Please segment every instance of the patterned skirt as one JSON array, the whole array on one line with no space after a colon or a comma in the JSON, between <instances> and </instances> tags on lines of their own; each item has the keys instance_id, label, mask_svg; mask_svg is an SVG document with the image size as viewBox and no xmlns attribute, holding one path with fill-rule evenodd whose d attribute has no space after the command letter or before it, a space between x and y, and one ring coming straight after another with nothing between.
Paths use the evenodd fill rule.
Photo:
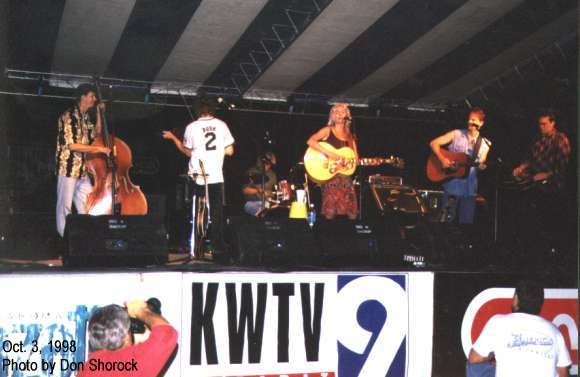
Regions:
<instances>
[{"instance_id":1,"label":"patterned skirt","mask_svg":"<svg viewBox=\"0 0 580 377\"><path fill-rule=\"evenodd\" d=\"M322 208L321 212L323 216L330 218L334 217L337 215L346 215L352 219L356 217L358 213L356 193L351 177L341 175L339 174L326 183L322 185Z\"/></svg>"}]
</instances>

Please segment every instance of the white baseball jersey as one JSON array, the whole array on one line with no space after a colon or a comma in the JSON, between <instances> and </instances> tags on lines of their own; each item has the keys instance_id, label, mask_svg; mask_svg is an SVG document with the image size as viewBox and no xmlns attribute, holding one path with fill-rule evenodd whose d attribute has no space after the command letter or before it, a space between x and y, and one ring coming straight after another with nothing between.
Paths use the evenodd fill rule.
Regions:
<instances>
[{"instance_id":1,"label":"white baseball jersey","mask_svg":"<svg viewBox=\"0 0 580 377\"><path fill-rule=\"evenodd\" d=\"M187 148L192 150L192 154L189 163L189 174L201 174L200 160L202 162L209 184L218 183L222 183L224 179L223 175L224 149L234 143L234 139L226 123L212 116L201 117L187 126L184 136L183 145ZM196 182L201 185L205 183L202 176L198 176Z\"/></svg>"}]
</instances>

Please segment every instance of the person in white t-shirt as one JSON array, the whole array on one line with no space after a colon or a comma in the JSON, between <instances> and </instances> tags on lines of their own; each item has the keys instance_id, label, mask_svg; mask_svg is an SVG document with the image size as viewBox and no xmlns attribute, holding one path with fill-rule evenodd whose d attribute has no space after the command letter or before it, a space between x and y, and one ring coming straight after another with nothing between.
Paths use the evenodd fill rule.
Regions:
<instances>
[{"instance_id":1,"label":"person in white t-shirt","mask_svg":"<svg viewBox=\"0 0 580 377\"><path fill-rule=\"evenodd\" d=\"M188 172L189 176L193 178L195 182L193 192L193 220L197 214L198 197L205 195L205 184L207 179L209 198L209 210L211 223L210 230L210 237L215 259L225 256L225 247L223 239L223 184L224 180L223 169L224 157L233 155L235 141L226 123L213 116L213 107L208 100L201 100L197 110L199 118L188 125L185 131L183 142L169 131L163 131L163 137L174 142L178 150L190 158ZM196 241L199 241L198 227L194 224L191 237L191 253L193 257L196 250Z\"/></svg>"},{"instance_id":2,"label":"person in white t-shirt","mask_svg":"<svg viewBox=\"0 0 580 377\"><path fill-rule=\"evenodd\" d=\"M512 304L512 313L505 315L495 315L488 322L470 352L469 357L469 363L478 363L488 361L492 352L495 356L496 362L496 377L511 377L515 376L538 377L559 377L568 376L568 369L572 363L562 335L555 325L539 316L544 299L544 290L538 283L531 281L522 281L517 285Z\"/></svg>"}]
</instances>

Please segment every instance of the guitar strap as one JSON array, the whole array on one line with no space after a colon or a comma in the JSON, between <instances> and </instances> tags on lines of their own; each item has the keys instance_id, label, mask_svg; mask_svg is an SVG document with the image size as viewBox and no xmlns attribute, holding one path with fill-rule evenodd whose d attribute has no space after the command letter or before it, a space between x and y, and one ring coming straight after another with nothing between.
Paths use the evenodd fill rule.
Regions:
<instances>
[{"instance_id":1,"label":"guitar strap","mask_svg":"<svg viewBox=\"0 0 580 377\"><path fill-rule=\"evenodd\" d=\"M482 142L483 137L482 139L481 133L479 133L473 150L471 158L474 163L477 159Z\"/></svg>"}]
</instances>

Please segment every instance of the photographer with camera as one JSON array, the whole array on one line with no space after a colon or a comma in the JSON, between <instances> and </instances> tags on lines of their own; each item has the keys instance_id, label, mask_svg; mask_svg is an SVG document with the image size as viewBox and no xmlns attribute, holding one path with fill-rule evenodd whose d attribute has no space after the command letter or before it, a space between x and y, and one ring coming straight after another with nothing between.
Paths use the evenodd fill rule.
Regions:
<instances>
[{"instance_id":1,"label":"photographer with camera","mask_svg":"<svg viewBox=\"0 0 580 377\"><path fill-rule=\"evenodd\" d=\"M86 376L157 376L164 367L172 355L177 345L177 332L160 314L160 305L158 300L151 298L148 302L137 300L126 303L125 308L118 305L109 305L98 309L89 320L88 331L90 350L87 361L77 375L81 377ZM134 343L132 327L141 322L150 330L149 338L140 343Z\"/></svg>"}]
</instances>

